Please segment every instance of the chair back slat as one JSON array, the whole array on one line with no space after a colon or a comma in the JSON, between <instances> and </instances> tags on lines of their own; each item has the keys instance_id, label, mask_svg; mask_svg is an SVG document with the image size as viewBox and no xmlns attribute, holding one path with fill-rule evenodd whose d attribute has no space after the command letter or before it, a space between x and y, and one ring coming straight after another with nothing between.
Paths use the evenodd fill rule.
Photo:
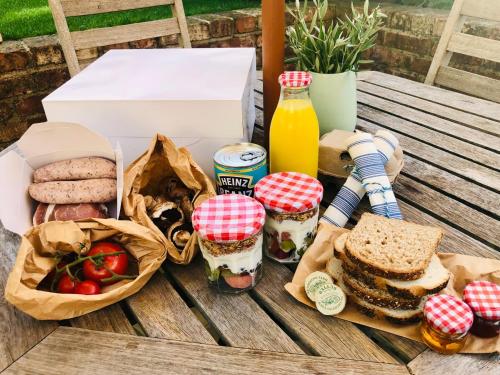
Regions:
<instances>
[{"instance_id":1,"label":"chair back slat","mask_svg":"<svg viewBox=\"0 0 500 375\"><path fill-rule=\"evenodd\" d=\"M190 40L182 0L48 0L58 35L71 77L75 75L92 62L92 58L86 57L79 63L77 52L86 49L128 42L177 34L180 47L191 48ZM69 30L66 17L104 13L151 7L169 4L173 17L164 19L123 25L71 32Z\"/></svg>"},{"instance_id":2,"label":"chair back slat","mask_svg":"<svg viewBox=\"0 0 500 375\"><path fill-rule=\"evenodd\" d=\"M500 62L500 41L492 39L480 37L462 33L454 33L451 38L447 48L448 51L462 54L479 58L496 62Z\"/></svg>"},{"instance_id":3,"label":"chair back slat","mask_svg":"<svg viewBox=\"0 0 500 375\"><path fill-rule=\"evenodd\" d=\"M472 73L442 65L436 78L435 83L442 86L451 88L464 93L483 98L500 103L500 85L498 80Z\"/></svg>"},{"instance_id":4,"label":"chair back slat","mask_svg":"<svg viewBox=\"0 0 500 375\"><path fill-rule=\"evenodd\" d=\"M488 20L500 22L500 0L465 0L461 12L462 15L472 17Z\"/></svg>"},{"instance_id":5,"label":"chair back slat","mask_svg":"<svg viewBox=\"0 0 500 375\"><path fill-rule=\"evenodd\" d=\"M179 26L176 18L165 19L145 22L111 27L94 29L82 31L72 32L71 35L75 49L84 49L122 43L135 40L154 38L166 35L177 34L180 32Z\"/></svg>"},{"instance_id":6,"label":"chair back slat","mask_svg":"<svg viewBox=\"0 0 500 375\"><path fill-rule=\"evenodd\" d=\"M495 62L500 62L500 41L468 34L462 33L462 29L467 18L471 17L500 22L500 0L455 0L444 28L433 59L425 80L425 84L436 84L490 100L500 102L500 82L497 80L457 69L452 68L448 66L453 53L457 53Z\"/></svg>"},{"instance_id":7,"label":"chair back slat","mask_svg":"<svg viewBox=\"0 0 500 375\"><path fill-rule=\"evenodd\" d=\"M169 5L174 3L174 0L60 0L64 13L66 17L75 16L96 14L144 8L163 5Z\"/></svg>"}]
</instances>

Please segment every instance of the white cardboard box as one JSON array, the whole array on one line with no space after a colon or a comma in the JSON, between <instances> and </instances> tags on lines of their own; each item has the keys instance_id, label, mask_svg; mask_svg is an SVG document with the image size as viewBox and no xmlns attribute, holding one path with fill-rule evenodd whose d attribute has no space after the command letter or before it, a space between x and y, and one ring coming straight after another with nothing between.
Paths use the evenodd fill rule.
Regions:
<instances>
[{"instance_id":1,"label":"white cardboard box","mask_svg":"<svg viewBox=\"0 0 500 375\"><path fill-rule=\"evenodd\" d=\"M251 140L255 119L254 97L255 61L255 49L251 48L174 49L112 50L107 53L41 101L49 121L62 121L82 124L114 141L118 140L123 147L124 161L127 165L145 151L152 137L157 133L170 137L179 147L186 146L207 174L213 175L213 155L217 149L227 144Z\"/></svg>"},{"instance_id":2,"label":"white cardboard box","mask_svg":"<svg viewBox=\"0 0 500 375\"><path fill-rule=\"evenodd\" d=\"M35 201L28 196L28 187L31 183L33 171L42 166L57 161L88 156L96 156L105 158L115 161L117 165L117 197L116 202L107 204L110 217L119 218L123 187L123 160L119 143L114 150L107 138L93 132L84 126L68 123L47 123L33 124L10 150L0 156L0 219L7 230L23 235L32 225L33 214L36 207Z\"/></svg>"}]
</instances>

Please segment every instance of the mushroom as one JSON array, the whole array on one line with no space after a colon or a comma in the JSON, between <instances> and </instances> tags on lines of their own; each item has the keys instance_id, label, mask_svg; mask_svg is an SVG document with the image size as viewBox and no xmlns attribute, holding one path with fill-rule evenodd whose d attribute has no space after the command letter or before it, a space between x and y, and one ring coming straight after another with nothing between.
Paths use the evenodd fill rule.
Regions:
<instances>
[{"instance_id":1,"label":"mushroom","mask_svg":"<svg viewBox=\"0 0 500 375\"><path fill-rule=\"evenodd\" d=\"M155 204L151 208L149 215L153 221L153 222L162 232L166 233L171 226L175 223L184 221L184 216L183 212L174 202L168 201L162 197L158 197Z\"/></svg>"},{"instance_id":2,"label":"mushroom","mask_svg":"<svg viewBox=\"0 0 500 375\"><path fill-rule=\"evenodd\" d=\"M183 196L181 200L180 201L180 207L183 212L186 221L191 221L191 219L193 212L194 208L192 203L188 196Z\"/></svg>"},{"instance_id":3,"label":"mushroom","mask_svg":"<svg viewBox=\"0 0 500 375\"><path fill-rule=\"evenodd\" d=\"M178 221L172 225L168 231L167 237L174 245L178 250L182 251L188 242L191 236L193 229L190 224L182 222L183 221Z\"/></svg>"}]
</instances>

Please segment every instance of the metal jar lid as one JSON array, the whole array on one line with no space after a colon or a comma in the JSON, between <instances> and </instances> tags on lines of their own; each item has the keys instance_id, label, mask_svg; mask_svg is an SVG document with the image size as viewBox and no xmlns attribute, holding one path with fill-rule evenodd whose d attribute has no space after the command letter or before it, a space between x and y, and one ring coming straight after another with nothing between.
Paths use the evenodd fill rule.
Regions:
<instances>
[{"instance_id":1,"label":"metal jar lid","mask_svg":"<svg viewBox=\"0 0 500 375\"><path fill-rule=\"evenodd\" d=\"M215 153L214 158L215 163L227 167L235 168L252 166L260 163L266 159L267 153L265 149L259 145L251 143L239 143L235 144L224 146Z\"/></svg>"}]
</instances>

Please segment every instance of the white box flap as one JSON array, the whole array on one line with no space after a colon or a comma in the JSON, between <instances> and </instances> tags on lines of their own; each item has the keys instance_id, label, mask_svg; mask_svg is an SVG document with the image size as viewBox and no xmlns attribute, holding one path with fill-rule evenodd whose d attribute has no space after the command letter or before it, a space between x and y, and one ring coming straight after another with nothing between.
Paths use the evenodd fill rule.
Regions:
<instances>
[{"instance_id":1,"label":"white box flap","mask_svg":"<svg viewBox=\"0 0 500 375\"><path fill-rule=\"evenodd\" d=\"M115 153L111 144L107 139L85 127L79 124L67 123L55 123L51 122L34 124L27 130L17 143L19 149L30 166L34 169L56 161L88 156L96 156L106 158L111 160L115 160Z\"/></svg>"}]
</instances>

